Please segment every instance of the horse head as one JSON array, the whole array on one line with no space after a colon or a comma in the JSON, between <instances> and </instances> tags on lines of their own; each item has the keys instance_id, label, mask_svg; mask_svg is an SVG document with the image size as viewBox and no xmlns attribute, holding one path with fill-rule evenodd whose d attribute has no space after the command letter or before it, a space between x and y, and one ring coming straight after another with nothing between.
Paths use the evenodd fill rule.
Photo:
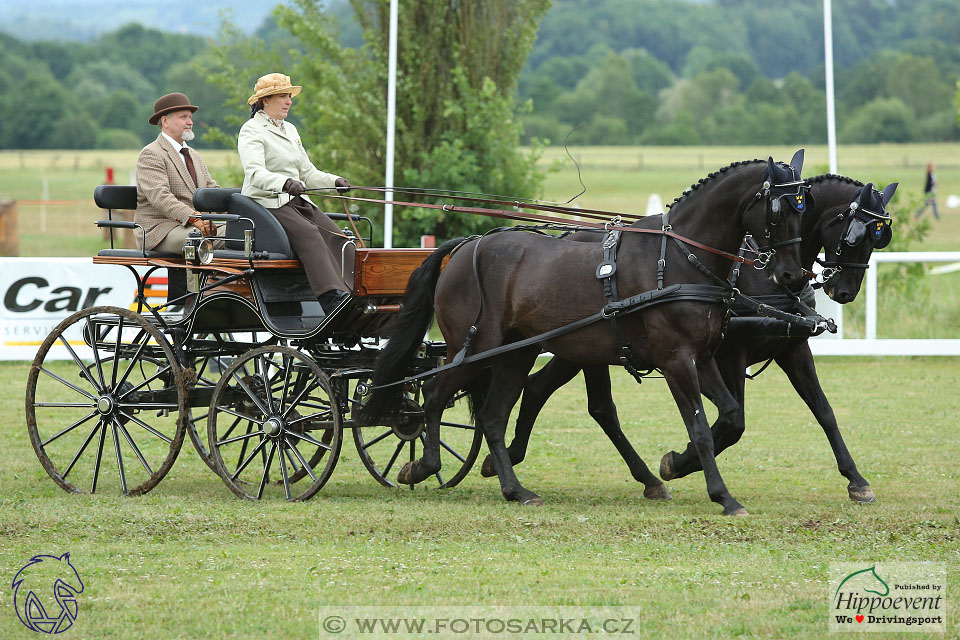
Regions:
<instances>
[{"instance_id":1,"label":"horse head","mask_svg":"<svg viewBox=\"0 0 960 640\"><path fill-rule=\"evenodd\" d=\"M769 273L775 282L791 287L799 283L803 273L799 249L802 214L806 211L806 192L810 186L801 178L804 150L796 151L789 165L776 162L770 156L761 175L762 186L741 215L742 224L757 242L760 249L756 262L757 267Z\"/></svg>"},{"instance_id":2,"label":"horse head","mask_svg":"<svg viewBox=\"0 0 960 640\"><path fill-rule=\"evenodd\" d=\"M15 576L12 586L17 614L23 624L32 630L47 633L58 633L70 627L77 616L77 595L83 592L84 586L76 569L70 561L69 552L59 556L40 555L32 558Z\"/></svg>"},{"instance_id":3,"label":"horse head","mask_svg":"<svg viewBox=\"0 0 960 640\"><path fill-rule=\"evenodd\" d=\"M873 250L885 248L892 240L891 216L886 212L886 207L898 187L898 183L891 183L881 191L876 190L871 182L855 191L849 202L838 215L830 216L821 224L820 233L826 257L819 261L824 268L824 290L830 298L841 304L849 303L857 296Z\"/></svg>"}]
</instances>

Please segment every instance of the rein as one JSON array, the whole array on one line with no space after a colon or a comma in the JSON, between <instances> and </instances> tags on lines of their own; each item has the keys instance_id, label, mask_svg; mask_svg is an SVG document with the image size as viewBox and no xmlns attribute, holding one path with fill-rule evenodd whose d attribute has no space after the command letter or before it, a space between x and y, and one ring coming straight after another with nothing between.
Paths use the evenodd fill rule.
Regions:
<instances>
[{"instance_id":1,"label":"rein","mask_svg":"<svg viewBox=\"0 0 960 640\"><path fill-rule=\"evenodd\" d=\"M523 209L532 209L557 213L567 213L575 215L588 215L595 218L602 214L614 216L614 220L603 223L580 221L572 221L566 218L530 213L510 213L500 209L402 201L327 194L325 197L336 198L353 201L432 209L448 212L477 214L496 218L528 222L573 225L578 228L594 229L604 231L608 230L613 226L624 232L651 234L670 237L689 245L723 257L731 261L755 266L755 261L705 245L694 240L675 233L669 229L643 229L621 226L623 214L599 210L582 210L558 206L525 204L518 202L484 199L462 198L492 204L501 204ZM382 191L379 188L355 187L352 189Z\"/></svg>"}]
</instances>

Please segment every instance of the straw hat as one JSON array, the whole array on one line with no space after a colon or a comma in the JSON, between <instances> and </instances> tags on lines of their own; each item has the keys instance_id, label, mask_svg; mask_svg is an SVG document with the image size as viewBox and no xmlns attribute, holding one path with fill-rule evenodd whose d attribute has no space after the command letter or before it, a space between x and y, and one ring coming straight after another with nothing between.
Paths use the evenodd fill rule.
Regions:
<instances>
[{"instance_id":1,"label":"straw hat","mask_svg":"<svg viewBox=\"0 0 960 640\"><path fill-rule=\"evenodd\" d=\"M186 95L182 93L176 92L162 96L155 102L154 109L154 113L149 119L150 125L156 125L162 116L174 111L185 110L196 112L199 107L192 105Z\"/></svg>"},{"instance_id":2,"label":"straw hat","mask_svg":"<svg viewBox=\"0 0 960 640\"><path fill-rule=\"evenodd\" d=\"M293 85L289 76L279 73L270 73L259 78L254 87L254 93L248 100L248 104L252 105L257 101L262 98L272 95L288 93L293 97L301 93L302 87Z\"/></svg>"}]
</instances>

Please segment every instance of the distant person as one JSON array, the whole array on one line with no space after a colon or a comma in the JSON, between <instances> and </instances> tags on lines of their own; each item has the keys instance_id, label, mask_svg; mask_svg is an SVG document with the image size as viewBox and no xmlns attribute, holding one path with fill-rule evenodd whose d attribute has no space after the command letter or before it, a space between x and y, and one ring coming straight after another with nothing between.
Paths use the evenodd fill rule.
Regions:
<instances>
[{"instance_id":1,"label":"distant person","mask_svg":"<svg viewBox=\"0 0 960 640\"><path fill-rule=\"evenodd\" d=\"M929 163L927 167L925 184L924 188L925 200L916 213L916 218L919 219L928 207L932 207L933 214L936 220L940 219L938 211L936 196L936 190L937 182L934 169L935 169L934 163Z\"/></svg>"},{"instance_id":2,"label":"distant person","mask_svg":"<svg viewBox=\"0 0 960 640\"><path fill-rule=\"evenodd\" d=\"M272 72L259 78L248 101L251 108L251 118L241 126L238 139L238 150L245 175L241 193L260 203L276 217L286 232L292 247L303 264L307 279L325 314L330 315L351 299L342 274L342 249L348 239L335 223L317 208L304 193L306 189L335 188L342 193L350 189L350 182L345 178L318 170L309 159L296 128L286 120L294 97L301 93L302 87L293 85L289 76Z\"/></svg>"},{"instance_id":3,"label":"distant person","mask_svg":"<svg viewBox=\"0 0 960 640\"><path fill-rule=\"evenodd\" d=\"M136 168L138 201L134 220L144 228L144 238L137 238L138 248L181 254L185 240L195 227L205 236L223 235L226 227L199 219L199 213L193 209L192 198L197 188L218 187L198 153L185 143L194 139L192 115L197 109L183 93L171 93L161 97L155 102L154 113L149 119L150 124L159 126L160 132L156 140L143 148L139 155ZM214 246L222 248L222 241L218 241Z\"/></svg>"}]
</instances>

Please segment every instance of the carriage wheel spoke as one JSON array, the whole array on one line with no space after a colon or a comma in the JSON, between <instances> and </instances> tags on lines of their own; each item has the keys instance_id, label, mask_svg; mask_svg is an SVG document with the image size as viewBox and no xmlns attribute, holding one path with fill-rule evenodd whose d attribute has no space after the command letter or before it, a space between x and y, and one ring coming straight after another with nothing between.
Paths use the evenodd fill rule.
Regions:
<instances>
[{"instance_id":1,"label":"carriage wheel spoke","mask_svg":"<svg viewBox=\"0 0 960 640\"><path fill-rule=\"evenodd\" d=\"M441 421L440 425L443 426L456 428L464 430L474 431L477 426L468 424L452 422L447 422Z\"/></svg>"},{"instance_id":2,"label":"carriage wheel spoke","mask_svg":"<svg viewBox=\"0 0 960 640\"><path fill-rule=\"evenodd\" d=\"M363 448L365 450L371 446L381 441L389 436L393 433L392 429L388 429L387 431L373 439L368 442L364 443Z\"/></svg>"},{"instance_id":3,"label":"carriage wheel spoke","mask_svg":"<svg viewBox=\"0 0 960 640\"><path fill-rule=\"evenodd\" d=\"M238 424L242 421L242 417L236 417L234 421L231 425L226 431L223 435L224 438L228 438ZM210 414L206 414L202 417L205 418ZM198 418L197 421L198 421L202 418Z\"/></svg>"},{"instance_id":4,"label":"carriage wheel spoke","mask_svg":"<svg viewBox=\"0 0 960 640\"><path fill-rule=\"evenodd\" d=\"M258 489L257 494L257 500L262 499L263 490L268 479L269 473L273 458L273 456L277 448L276 441L272 445L269 455L265 458L264 469Z\"/></svg>"},{"instance_id":5,"label":"carriage wheel spoke","mask_svg":"<svg viewBox=\"0 0 960 640\"><path fill-rule=\"evenodd\" d=\"M102 424L102 421L98 421L98 423L90 433L74 457L61 477L65 480L68 475L87 447Z\"/></svg>"},{"instance_id":6,"label":"carriage wheel spoke","mask_svg":"<svg viewBox=\"0 0 960 640\"><path fill-rule=\"evenodd\" d=\"M122 385L126 381L136 364L140 362L142 367L141 356L149 341L149 335L141 328L130 344L139 344L138 348L131 358L129 363L117 383L118 385ZM138 342L142 337L142 342Z\"/></svg>"},{"instance_id":7,"label":"carriage wheel spoke","mask_svg":"<svg viewBox=\"0 0 960 640\"><path fill-rule=\"evenodd\" d=\"M250 454L250 455L237 469L231 478L234 482L240 474L249 464L253 459L264 447L267 441L266 439L262 439L258 444Z\"/></svg>"},{"instance_id":8,"label":"carriage wheel spoke","mask_svg":"<svg viewBox=\"0 0 960 640\"><path fill-rule=\"evenodd\" d=\"M56 434L47 440L41 443L41 446L46 447L47 445L63 435L71 431L75 428L86 422L99 413L95 411L77 421L73 424Z\"/></svg>"},{"instance_id":9,"label":"carriage wheel spoke","mask_svg":"<svg viewBox=\"0 0 960 640\"><path fill-rule=\"evenodd\" d=\"M62 333L59 337L60 342L65 346L78 367L82 376L92 385L98 394L102 394L103 390L102 386L97 384L93 378L89 373L86 367L77 355L73 348L66 339Z\"/></svg>"},{"instance_id":10,"label":"carriage wheel spoke","mask_svg":"<svg viewBox=\"0 0 960 640\"><path fill-rule=\"evenodd\" d=\"M98 480L102 457L106 432L106 422L101 422L100 436L99 440L97 457L95 463L93 480L92 481L91 494L95 493Z\"/></svg>"},{"instance_id":11,"label":"carriage wheel spoke","mask_svg":"<svg viewBox=\"0 0 960 640\"><path fill-rule=\"evenodd\" d=\"M262 435L265 433L261 430L251 432L249 431L245 434L222 440L216 442L217 447L221 446L253 437Z\"/></svg>"},{"instance_id":12,"label":"carriage wheel spoke","mask_svg":"<svg viewBox=\"0 0 960 640\"><path fill-rule=\"evenodd\" d=\"M279 446L280 450L278 453L281 469L281 473L284 486L285 496L288 501L291 499L290 484L284 453L282 444L279 445L275 444L274 447Z\"/></svg>"},{"instance_id":13,"label":"carriage wheel spoke","mask_svg":"<svg viewBox=\"0 0 960 640\"><path fill-rule=\"evenodd\" d=\"M269 415L270 413L269 409L264 405L262 401L250 388L237 373L235 370L232 375L239 385L247 395L257 406L264 415Z\"/></svg>"},{"instance_id":14,"label":"carriage wheel spoke","mask_svg":"<svg viewBox=\"0 0 960 640\"><path fill-rule=\"evenodd\" d=\"M310 421L325 418L329 419L331 417L329 411L326 411L322 413L316 413L296 418L287 422L288 425L292 425L300 423L306 421Z\"/></svg>"},{"instance_id":15,"label":"carriage wheel spoke","mask_svg":"<svg viewBox=\"0 0 960 640\"><path fill-rule=\"evenodd\" d=\"M416 450L415 448L416 444L416 440L410 440L409 452L410 450L409 460L412 464L416 459ZM412 483L408 486L412 491L414 488L414 484Z\"/></svg>"},{"instance_id":16,"label":"carriage wheel spoke","mask_svg":"<svg viewBox=\"0 0 960 640\"><path fill-rule=\"evenodd\" d=\"M119 428L124 437L147 472L152 476L154 472L135 443L131 436L123 424L114 418L115 428Z\"/></svg>"},{"instance_id":17,"label":"carriage wheel spoke","mask_svg":"<svg viewBox=\"0 0 960 640\"><path fill-rule=\"evenodd\" d=\"M460 454L456 451L442 439L440 439L440 445L448 451L458 459L461 463L465 463L466 459Z\"/></svg>"},{"instance_id":18,"label":"carriage wheel spoke","mask_svg":"<svg viewBox=\"0 0 960 640\"><path fill-rule=\"evenodd\" d=\"M43 367L39 367L39 370L55 379L65 385L92 400L96 401L97 397L64 379Z\"/></svg>"},{"instance_id":19,"label":"carriage wheel spoke","mask_svg":"<svg viewBox=\"0 0 960 640\"><path fill-rule=\"evenodd\" d=\"M283 359L285 370L284 374L283 387L280 398L280 411L282 415L286 415L285 409L291 374L293 369L292 356L283 355Z\"/></svg>"},{"instance_id":20,"label":"carriage wheel spoke","mask_svg":"<svg viewBox=\"0 0 960 640\"><path fill-rule=\"evenodd\" d=\"M237 466L239 466L244 459L249 440L244 440L242 444L240 452L237 461ZM250 433L253 429L253 423L248 421L247 426L246 433Z\"/></svg>"},{"instance_id":21,"label":"carriage wheel spoke","mask_svg":"<svg viewBox=\"0 0 960 640\"><path fill-rule=\"evenodd\" d=\"M252 417L238 412L233 410L228 407L224 406L216 406L217 411L229 414L237 417L242 420L247 420L248 422L255 423L259 425L262 425L264 421Z\"/></svg>"},{"instance_id":22,"label":"carriage wheel spoke","mask_svg":"<svg viewBox=\"0 0 960 640\"><path fill-rule=\"evenodd\" d=\"M119 435L115 422L112 426L112 434L120 479L121 483L122 492L125 496L128 492L122 455L121 453Z\"/></svg>"},{"instance_id":23,"label":"carriage wheel spoke","mask_svg":"<svg viewBox=\"0 0 960 640\"><path fill-rule=\"evenodd\" d=\"M91 321L91 316L88 316L84 319L92 342L92 349L94 360L98 374L99 379L101 383L101 388L106 387L98 346L98 336L94 327Z\"/></svg>"},{"instance_id":24,"label":"carriage wheel spoke","mask_svg":"<svg viewBox=\"0 0 960 640\"><path fill-rule=\"evenodd\" d=\"M319 382L315 377L305 388L301 390L290 404L286 408L281 417L285 419L289 412L303 401L304 396L318 387ZM315 405L311 408L329 408L329 404L325 407L321 405L318 407ZM311 405L304 403L304 406L311 406Z\"/></svg>"},{"instance_id":25,"label":"carriage wheel spoke","mask_svg":"<svg viewBox=\"0 0 960 640\"><path fill-rule=\"evenodd\" d=\"M125 399L128 396L138 391L142 388L168 371L170 371L172 367L167 365L128 390L117 397L121 400ZM121 384L127 380L125 376L120 383Z\"/></svg>"},{"instance_id":26,"label":"carriage wheel spoke","mask_svg":"<svg viewBox=\"0 0 960 640\"><path fill-rule=\"evenodd\" d=\"M35 402L32 406L40 408L92 408L96 406L94 403L79 403L57 402L43 402L39 403Z\"/></svg>"},{"instance_id":27,"label":"carriage wheel spoke","mask_svg":"<svg viewBox=\"0 0 960 640\"><path fill-rule=\"evenodd\" d=\"M301 440L303 440L328 451L332 451L332 447L321 442L310 436L305 433L300 433L289 431L288 434Z\"/></svg>"},{"instance_id":28,"label":"carriage wheel spoke","mask_svg":"<svg viewBox=\"0 0 960 640\"><path fill-rule=\"evenodd\" d=\"M289 449L291 449L302 466L303 469L307 471L313 481L316 482L317 478L315 473L299 451L296 446L292 441L288 441Z\"/></svg>"},{"instance_id":29,"label":"carriage wheel spoke","mask_svg":"<svg viewBox=\"0 0 960 640\"><path fill-rule=\"evenodd\" d=\"M168 444L172 444L173 440L142 421L135 416L119 410L120 414L132 421L155 436L167 442Z\"/></svg>"},{"instance_id":30,"label":"carriage wheel spoke","mask_svg":"<svg viewBox=\"0 0 960 640\"><path fill-rule=\"evenodd\" d=\"M270 366L276 367L276 364L266 359L264 355L260 355L257 359L258 367L264 382L264 387L266 398L266 402L272 412L273 404L273 386L271 382L270 374L268 373Z\"/></svg>"},{"instance_id":31,"label":"carriage wheel spoke","mask_svg":"<svg viewBox=\"0 0 960 640\"><path fill-rule=\"evenodd\" d=\"M123 328L124 318L123 316L119 316L119 320L115 345L114 356L111 371L111 389L115 389L117 384L117 375L121 341ZM125 488L123 493L126 493Z\"/></svg>"},{"instance_id":32,"label":"carriage wheel spoke","mask_svg":"<svg viewBox=\"0 0 960 640\"><path fill-rule=\"evenodd\" d=\"M393 454L383 472L383 477L385 477L389 474L390 470L398 457L403 448L404 443L402 440L397 446Z\"/></svg>"}]
</instances>

